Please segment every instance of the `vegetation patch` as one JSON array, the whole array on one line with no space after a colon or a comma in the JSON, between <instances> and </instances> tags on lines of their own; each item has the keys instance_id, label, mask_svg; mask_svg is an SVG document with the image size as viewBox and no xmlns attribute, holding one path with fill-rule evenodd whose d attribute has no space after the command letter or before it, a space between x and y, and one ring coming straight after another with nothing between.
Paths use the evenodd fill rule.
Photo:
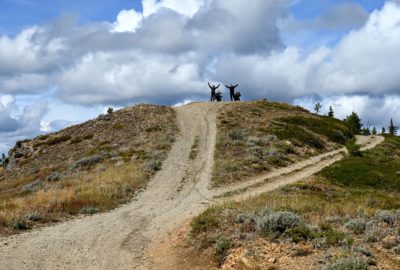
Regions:
<instances>
[{"instance_id":1,"label":"vegetation patch","mask_svg":"<svg viewBox=\"0 0 400 270\"><path fill-rule=\"evenodd\" d=\"M400 184L397 172L400 164L400 137L388 136L384 142L375 148L355 157L350 156L330 167L305 182L299 182L285 187L281 189L239 202L228 202L214 206L200 216L212 217L212 226L206 226L199 230L194 229L197 223L192 223L191 243L200 250L216 248L212 241L212 236L222 235L228 239L229 245L225 258L244 249L248 251L244 256L251 261L253 266L268 270L268 256L283 256L276 253L277 248L265 250L268 246L280 246L283 250L295 247L293 252L287 256L297 256L297 250L308 250L304 254L311 257L303 268L312 269L368 269L368 265L399 265L398 254L400 243ZM378 175L380 179L379 184L373 181ZM215 255L215 262L218 263L219 257ZM292 260L293 266L296 266L296 260ZM249 252L258 249L256 253Z\"/></svg>"},{"instance_id":2,"label":"vegetation patch","mask_svg":"<svg viewBox=\"0 0 400 270\"><path fill-rule=\"evenodd\" d=\"M345 144L352 136L346 124L339 120L327 117L313 115L303 108L283 103L269 102L265 100L228 104L221 109L217 121L218 132L214 157L215 162L213 168L212 181L214 186L222 186L234 182L243 181L252 176L260 174L275 168L282 167L331 150L339 144Z\"/></svg>"}]
</instances>

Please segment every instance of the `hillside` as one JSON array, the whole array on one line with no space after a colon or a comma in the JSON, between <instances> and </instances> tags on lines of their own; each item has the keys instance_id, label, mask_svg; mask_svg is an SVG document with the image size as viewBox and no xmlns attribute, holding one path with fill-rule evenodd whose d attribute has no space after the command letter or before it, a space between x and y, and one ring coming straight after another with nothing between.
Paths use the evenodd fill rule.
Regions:
<instances>
[{"instance_id":1,"label":"hillside","mask_svg":"<svg viewBox=\"0 0 400 270\"><path fill-rule=\"evenodd\" d=\"M142 128L139 136L125 139L129 143L146 140L146 148L135 146L126 163L122 154L115 163L109 149L96 152L103 157L97 165L85 167L73 165L82 159L97 154L91 152L75 161L62 174L72 174L55 182L46 177L43 189L26 194L8 189L12 182L5 180L2 196L7 195L1 211L5 228L23 229L27 225L49 222L41 214L46 213L50 217L68 216L78 213L92 213L113 208L132 197L134 189L145 186L131 200L112 211L70 220L12 237L0 238L0 269L115 269L148 269L165 269L212 269L220 264L226 267L236 262L229 255L239 254L246 243L257 244L253 239L263 239L252 221L235 226L236 215L245 210L258 216L258 194L275 190L308 178L345 157L346 149L343 145L351 135L341 121L312 114L301 108L263 100L254 102L232 103L193 103L177 108L156 107L159 113L151 115L153 122L147 125L148 113L139 121ZM356 137L364 150L374 148L385 139L380 136ZM228 202L242 196L255 199L240 203ZM271 209L278 211L280 202L289 196L283 195L282 200L277 199ZM310 201L303 211L318 209ZM37 215L32 205L40 205L44 210ZM53 147L51 138L46 137L44 147ZM222 174L216 174L224 162L235 166L223 167ZM72 138L62 133L68 138L60 144L70 145ZM112 125L104 124L104 130L112 130ZM133 110L155 107L142 105ZM248 254L259 254L254 250L250 250ZM33 142L25 142L20 145L29 145ZM160 148L170 153L159 152ZM294 206L303 206L295 201ZM239 220L247 219L245 214ZM192 224L190 233L188 223Z\"/></svg>"},{"instance_id":2,"label":"hillside","mask_svg":"<svg viewBox=\"0 0 400 270\"><path fill-rule=\"evenodd\" d=\"M10 232L14 230L23 229L42 223L59 220L64 216L79 213L92 213L112 208L130 198L138 189L145 187L146 183L161 167L161 163L166 157L174 141L178 131L175 112L168 107L145 105L138 105L107 114L79 125L75 125L55 133L40 136L32 140L20 141L9 151L9 162L0 172L0 200L6 203L0 205L0 233Z\"/></svg>"},{"instance_id":3,"label":"hillside","mask_svg":"<svg viewBox=\"0 0 400 270\"><path fill-rule=\"evenodd\" d=\"M211 207L192 221L189 242L196 247L194 254L200 250L204 261L214 260L214 269L221 265L223 269L340 269L400 269L400 152L400 137L388 137L385 142L373 149L366 152L360 157L347 157L313 176L275 191L244 200L227 202Z\"/></svg>"},{"instance_id":4,"label":"hillside","mask_svg":"<svg viewBox=\"0 0 400 270\"><path fill-rule=\"evenodd\" d=\"M285 167L311 157L342 147L352 135L342 121L324 116L315 115L300 107L295 107L284 103L268 102L264 100L252 102L235 103L224 106L221 110L217 120L217 142L214 157L215 161L212 178L213 186L222 186L245 181L250 177L262 174L280 167Z\"/></svg>"}]
</instances>

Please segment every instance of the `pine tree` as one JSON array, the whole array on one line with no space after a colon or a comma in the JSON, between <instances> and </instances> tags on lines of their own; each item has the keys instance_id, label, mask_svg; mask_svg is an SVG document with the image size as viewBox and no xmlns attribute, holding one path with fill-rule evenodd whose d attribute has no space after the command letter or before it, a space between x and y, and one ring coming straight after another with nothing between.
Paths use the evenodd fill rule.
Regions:
<instances>
[{"instance_id":1,"label":"pine tree","mask_svg":"<svg viewBox=\"0 0 400 270\"><path fill-rule=\"evenodd\" d=\"M330 106L329 109L328 116L332 118L334 118L334 112L332 106Z\"/></svg>"},{"instance_id":2,"label":"pine tree","mask_svg":"<svg viewBox=\"0 0 400 270\"><path fill-rule=\"evenodd\" d=\"M381 134L385 134L386 132L386 131L385 127L382 127L382 129Z\"/></svg>"},{"instance_id":3,"label":"pine tree","mask_svg":"<svg viewBox=\"0 0 400 270\"><path fill-rule=\"evenodd\" d=\"M398 127L395 126L393 122L393 119L390 120L389 130L389 134L392 135L397 135Z\"/></svg>"},{"instance_id":4,"label":"pine tree","mask_svg":"<svg viewBox=\"0 0 400 270\"><path fill-rule=\"evenodd\" d=\"M115 110L111 107L110 106L107 110L108 115L109 114L112 114L114 111Z\"/></svg>"},{"instance_id":5,"label":"pine tree","mask_svg":"<svg viewBox=\"0 0 400 270\"><path fill-rule=\"evenodd\" d=\"M377 130L375 126L374 126L372 130L372 134L375 135L377 134Z\"/></svg>"},{"instance_id":6,"label":"pine tree","mask_svg":"<svg viewBox=\"0 0 400 270\"><path fill-rule=\"evenodd\" d=\"M319 103L315 104L314 111L315 109L316 114L319 114L322 108L322 105L318 102Z\"/></svg>"},{"instance_id":7,"label":"pine tree","mask_svg":"<svg viewBox=\"0 0 400 270\"><path fill-rule=\"evenodd\" d=\"M371 132L369 127L366 127L362 129L362 134L368 136L366 135L371 135Z\"/></svg>"},{"instance_id":8,"label":"pine tree","mask_svg":"<svg viewBox=\"0 0 400 270\"><path fill-rule=\"evenodd\" d=\"M354 135L358 135L361 133L363 124L362 126L361 121L361 120L357 114L358 113L353 112L351 115L347 116L347 117L344 121L347 126L352 134Z\"/></svg>"}]
</instances>

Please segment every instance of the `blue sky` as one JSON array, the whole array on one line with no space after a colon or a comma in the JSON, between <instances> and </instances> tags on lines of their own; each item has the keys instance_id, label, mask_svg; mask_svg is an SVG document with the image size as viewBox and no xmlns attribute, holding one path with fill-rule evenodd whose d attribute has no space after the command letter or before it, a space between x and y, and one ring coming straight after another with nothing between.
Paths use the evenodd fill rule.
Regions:
<instances>
[{"instance_id":1,"label":"blue sky","mask_svg":"<svg viewBox=\"0 0 400 270\"><path fill-rule=\"evenodd\" d=\"M238 82L245 100L264 98L296 104L312 109L314 102L322 102L324 112L332 105L338 118L342 118L356 110L363 120L379 128L386 125L391 117L400 121L400 70L392 68L400 62L400 0L292 0L150 0L89 0L85 1L35 0L0 0L0 152L6 152L16 141L52 131L96 117L110 106L117 108L142 102L171 105L193 100L207 100L209 93L207 82L223 83Z\"/></svg>"},{"instance_id":2,"label":"blue sky","mask_svg":"<svg viewBox=\"0 0 400 270\"><path fill-rule=\"evenodd\" d=\"M67 1L61 0L0 0L0 25L2 33L13 34L30 25L50 23L55 18L65 14L78 16L82 23L101 21L113 21L121 9L132 9L141 10L141 0L89 0L81 1L71 0Z\"/></svg>"}]
</instances>

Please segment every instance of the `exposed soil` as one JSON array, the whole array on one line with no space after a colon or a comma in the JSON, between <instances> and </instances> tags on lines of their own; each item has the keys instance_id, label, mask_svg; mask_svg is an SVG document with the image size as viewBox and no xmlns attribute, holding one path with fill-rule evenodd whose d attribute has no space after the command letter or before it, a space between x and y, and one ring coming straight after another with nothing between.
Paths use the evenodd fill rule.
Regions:
<instances>
[{"instance_id":1,"label":"exposed soil","mask_svg":"<svg viewBox=\"0 0 400 270\"><path fill-rule=\"evenodd\" d=\"M254 179L247 183L216 190L209 189L216 135L216 113L222 104L202 103L193 103L183 107L176 108L178 120L181 132L162 168L144 191L137 196L134 201L111 212L73 220L35 231L0 239L0 269L20 270L29 269L185 269L194 263L199 265L197 269L208 269L212 267L212 262L204 262L201 256L184 258L194 253L176 254L174 247L179 244L179 235L168 234L181 228L181 235L185 233L185 225L192 218L207 208L209 204L222 199L222 196L233 194L233 198L247 196L270 190L307 177L338 160L342 157L340 153L343 149L319 156L287 168L279 169ZM383 136L360 137L358 140L370 148L383 141ZM196 154L191 156L193 145L196 140ZM247 184L250 188L246 189Z\"/></svg>"}]
</instances>

